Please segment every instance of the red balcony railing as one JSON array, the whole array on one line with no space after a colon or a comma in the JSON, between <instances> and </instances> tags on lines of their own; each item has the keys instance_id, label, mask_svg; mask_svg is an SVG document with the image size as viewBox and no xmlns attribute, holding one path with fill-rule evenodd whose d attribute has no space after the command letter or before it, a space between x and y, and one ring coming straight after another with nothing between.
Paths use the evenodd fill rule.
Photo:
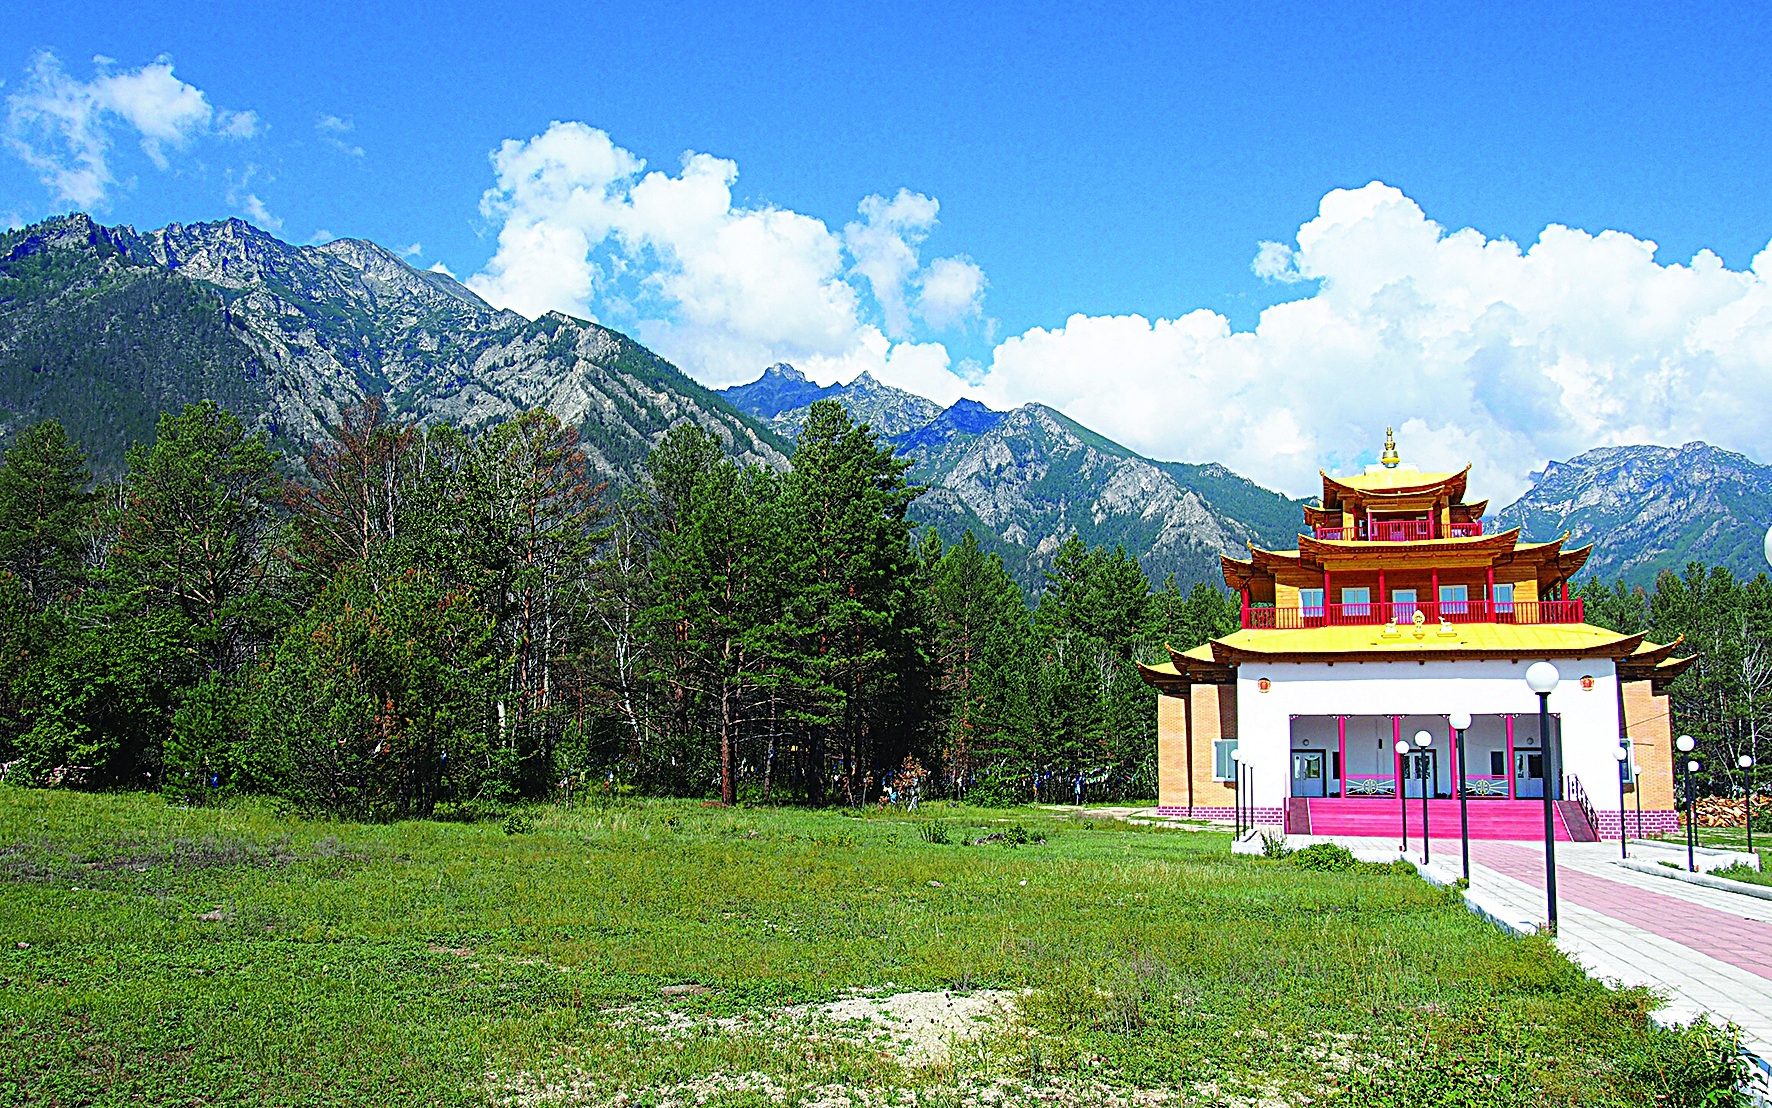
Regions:
<instances>
[{"instance_id":1,"label":"red balcony railing","mask_svg":"<svg viewBox=\"0 0 1772 1108\"><path fill-rule=\"evenodd\" d=\"M1248 607L1243 616L1244 629L1299 629L1329 626L1381 626L1394 621L1400 625L1412 625L1418 611L1429 627L1444 621L1455 624L1484 623L1529 625L1585 623L1583 601L1578 598L1565 601L1424 601L1412 603L1356 603L1328 604L1305 608Z\"/></svg>"},{"instance_id":2,"label":"red balcony railing","mask_svg":"<svg viewBox=\"0 0 1772 1108\"><path fill-rule=\"evenodd\" d=\"M1417 541L1446 536L1437 534L1434 522L1430 520L1374 521L1369 527L1315 526L1311 529L1315 538L1326 541L1369 541L1400 542ZM1484 523L1480 519L1467 522L1455 522L1449 525L1448 536L1456 538L1477 537L1484 534Z\"/></svg>"}]
</instances>

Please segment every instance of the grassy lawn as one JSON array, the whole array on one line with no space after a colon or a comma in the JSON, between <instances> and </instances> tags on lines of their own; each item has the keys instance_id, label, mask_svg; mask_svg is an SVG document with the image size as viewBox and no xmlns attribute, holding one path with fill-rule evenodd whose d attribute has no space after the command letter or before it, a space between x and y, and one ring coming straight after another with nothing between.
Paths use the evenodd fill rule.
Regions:
<instances>
[{"instance_id":1,"label":"grassy lawn","mask_svg":"<svg viewBox=\"0 0 1772 1108\"><path fill-rule=\"evenodd\" d=\"M0 789L0 1104L971 1104L1095 1104L1600 1105L1693 1104L1718 1068L1715 1037L1653 1028L1647 993L1610 991L1586 979L1543 940L1510 938L1465 911L1450 895L1396 871L1310 872L1292 863L1230 856L1226 835L1079 822L1048 811L927 808L915 815L720 809L667 801L533 812L533 828L425 823L367 826L281 818L265 806L183 811L153 798ZM948 1013L919 1044L883 1034L855 1008L946 989L966 996L911 999Z\"/></svg>"},{"instance_id":2,"label":"grassy lawn","mask_svg":"<svg viewBox=\"0 0 1772 1108\"><path fill-rule=\"evenodd\" d=\"M1772 886L1772 849L1772 835L1756 829L1754 837L1754 852L1760 859L1761 867L1757 871L1745 866L1731 866L1725 871L1718 871L1717 875L1731 879L1757 884ZM1699 843L1707 846L1722 847L1737 850L1745 850L1747 843L1745 828L1728 829L1700 828L1698 838Z\"/></svg>"}]
</instances>

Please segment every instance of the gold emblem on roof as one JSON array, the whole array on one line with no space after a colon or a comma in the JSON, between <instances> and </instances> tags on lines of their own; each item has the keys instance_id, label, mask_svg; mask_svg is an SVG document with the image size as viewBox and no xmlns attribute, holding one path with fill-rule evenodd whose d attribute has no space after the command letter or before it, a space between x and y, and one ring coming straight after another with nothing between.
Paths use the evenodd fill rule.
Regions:
<instances>
[{"instance_id":1,"label":"gold emblem on roof","mask_svg":"<svg viewBox=\"0 0 1772 1108\"><path fill-rule=\"evenodd\" d=\"M1385 468L1396 468L1401 461L1397 450L1392 427L1386 427L1386 439L1380 461Z\"/></svg>"}]
</instances>

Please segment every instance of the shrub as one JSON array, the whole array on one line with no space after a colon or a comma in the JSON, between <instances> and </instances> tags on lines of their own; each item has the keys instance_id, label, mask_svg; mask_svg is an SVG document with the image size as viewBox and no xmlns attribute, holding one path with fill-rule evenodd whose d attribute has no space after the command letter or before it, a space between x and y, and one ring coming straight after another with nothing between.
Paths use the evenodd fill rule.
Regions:
<instances>
[{"instance_id":1,"label":"shrub","mask_svg":"<svg viewBox=\"0 0 1772 1108\"><path fill-rule=\"evenodd\" d=\"M1277 835L1271 832L1263 832L1261 836L1262 848L1262 857L1270 859L1282 859L1294 852L1286 846L1284 835Z\"/></svg>"},{"instance_id":2,"label":"shrub","mask_svg":"<svg viewBox=\"0 0 1772 1108\"><path fill-rule=\"evenodd\" d=\"M1303 869L1321 872L1343 872L1353 870L1359 863L1347 848L1335 843L1317 843L1293 852L1290 856L1291 863Z\"/></svg>"},{"instance_id":3,"label":"shrub","mask_svg":"<svg viewBox=\"0 0 1772 1108\"><path fill-rule=\"evenodd\" d=\"M520 808L511 810L503 822L503 831L508 836L529 834L534 831L535 827L534 819L528 811Z\"/></svg>"},{"instance_id":4,"label":"shrub","mask_svg":"<svg viewBox=\"0 0 1772 1108\"><path fill-rule=\"evenodd\" d=\"M946 845L951 841L945 824L938 821L921 824L920 831L921 838L925 843L937 845Z\"/></svg>"}]
</instances>

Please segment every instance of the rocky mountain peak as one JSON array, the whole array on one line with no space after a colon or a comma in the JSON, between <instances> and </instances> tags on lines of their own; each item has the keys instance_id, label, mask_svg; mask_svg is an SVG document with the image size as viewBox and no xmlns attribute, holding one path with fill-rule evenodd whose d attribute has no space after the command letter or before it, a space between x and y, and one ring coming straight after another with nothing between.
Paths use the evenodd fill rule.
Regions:
<instances>
[{"instance_id":1,"label":"rocky mountain peak","mask_svg":"<svg viewBox=\"0 0 1772 1108\"><path fill-rule=\"evenodd\" d=\"M1607 446L1589 450L1566 461L1553 461L1531 477L1532 488L1496 515L1498 526L1520 526L1528 537L1542 539L1569 532L1569 545L1596 544L1587 571L1603 578L1620 577L1644 585L1662 569L1680 569L1691 560L1726 566L1748 576L1765 570L1762 543L1767 523L1772 520L1772 469L1737 453L1699 441L1672 447L1656 445Z\"/></svg>"}]
</instances>

